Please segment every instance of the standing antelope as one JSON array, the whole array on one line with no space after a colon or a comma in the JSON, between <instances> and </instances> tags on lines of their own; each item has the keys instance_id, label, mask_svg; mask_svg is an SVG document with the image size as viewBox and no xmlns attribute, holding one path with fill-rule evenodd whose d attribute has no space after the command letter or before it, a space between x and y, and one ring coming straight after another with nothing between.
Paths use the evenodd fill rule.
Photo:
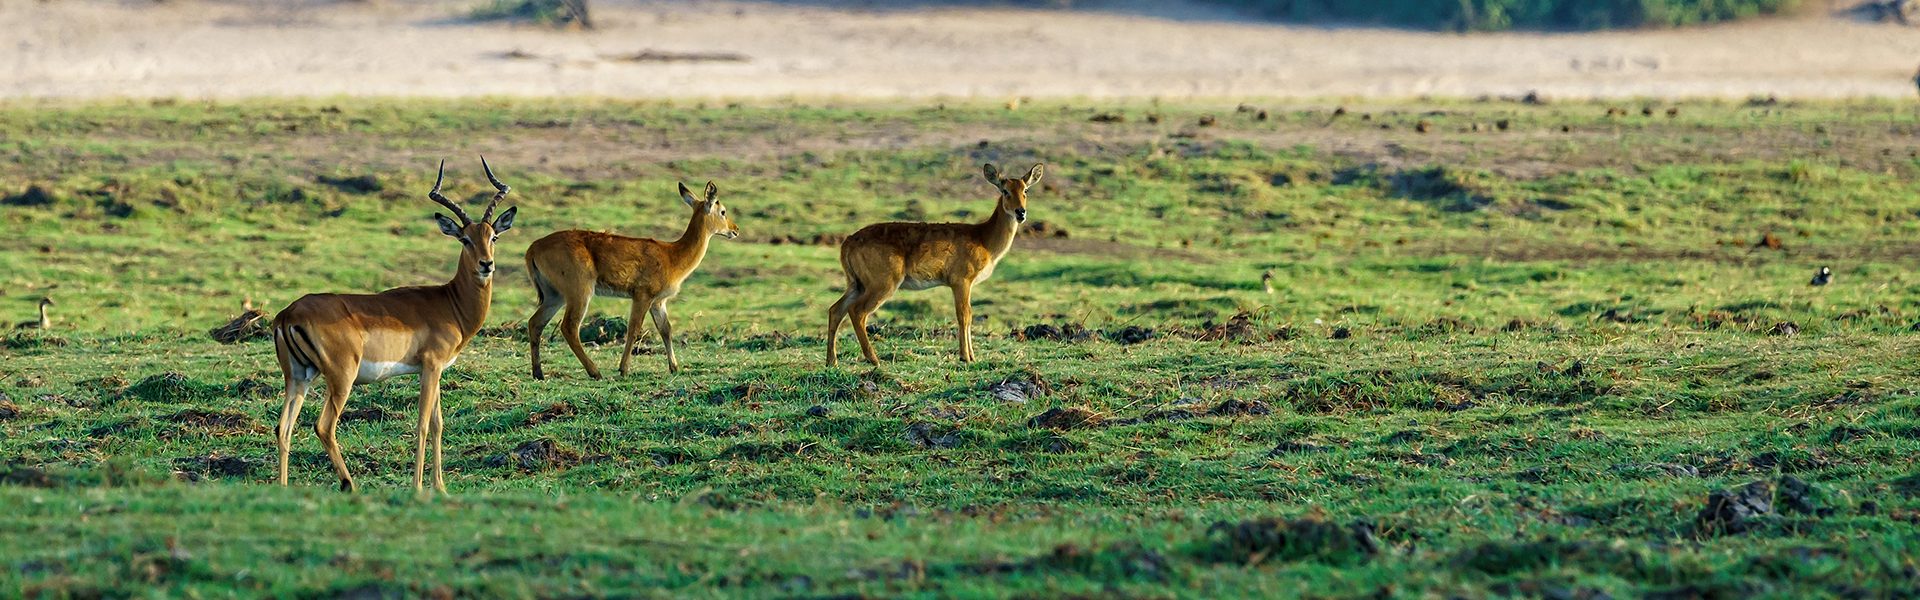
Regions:
<instances>
[{"instance_id":1,"label":"standing antelope","mask_svg":"<svg viewBox=\"0 0 1920 600\"><path fill-rule=\"evenodd\" d=\"M970 339L971 312L970 299L972 287L986 280L1012 245L1019 224L1026 220L1026 193L1043 175L1044 165L1035 164L1023 178L1002 178L999 169L990 163L983 166L983 174L1000 192L995 211L982 224L885 222L867 226L846 239L841 246L840 260L847 279L847 291L828 308L827 365L836 365L837 331L843 319L849 317L866 360L878 367L879 361L867 333L867 318L900 288L919 290L942 286L952 289L958 328L959 356L964 363L975 359Z\"/></svg>"},{"instance_id":2,"label":"standing antelope","mask_svg":"<svg viewBox=\"0 0 1920 600\"><path fill-rule=\"evenodd\" d=\"M666 302L678 294L683 282L700 264L714 235L738 238L739 230L717 198L718 188L710 181L705 188L705 201L697 200L683 183L678 186L679 196L693 211L683 235L673 242L622 236L610 233L575 230L558 231L534 242L526 252L527 269L540 303L527 323L533 378L544 379L540 355L543 330L560 308L565 306L562 333L570 348L594 380L602 375L584 350L579 333L590 300L595 295L632 299L619 372L626 376L640 328L648 311L663 342L669 372L678 372Z\"/></svg>"},{"instance_id":3,"label":"standing antelope","mask_svg":"<svg viewBox=\"0 0 1920 600\"><path fill-rule=\"evenodd\" d=\"M297 300L274 317L272 330L277 358L286 381L285 402L277 430L279 456L278 483L286 485L290 444L305 395L317 374L327 379L327 398L315 430L346 492L356 489L335 436L351 387L405 374L420 373L420 418L417 429L414 487L423 492L424 466L427 443L432 438L435 490L445 493L441 448L443 422L439 392L440 376L481 328L489 309L496 237L511 228L518 207L510 207L493 222L493 209L511 188L498 180L482 157L483 170L496 191L480 221L472 221L461 208L440 194L444 161L428 198L450 210L460 221L435 213L441 232L460 241L463 246L452 281L441 285L396 288L372 295L310 294Z\"/></svg>"}]
</instances>

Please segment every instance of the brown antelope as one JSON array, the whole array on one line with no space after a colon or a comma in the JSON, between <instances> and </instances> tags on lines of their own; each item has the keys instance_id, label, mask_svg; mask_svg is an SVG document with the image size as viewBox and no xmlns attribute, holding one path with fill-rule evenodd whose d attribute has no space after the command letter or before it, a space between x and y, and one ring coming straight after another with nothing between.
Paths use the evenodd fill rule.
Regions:
<instances>
[{"instance_id":1,"label":"brown antelope","mask_svg":"<svg viewBox=\"0 0 1920 600\"><path fill-rule=\"evenodd\" d=\"M18 323L13 327L17 330L32 329L43 330L49 330L51 327L51 321L48 315L48 308L54 304L50 297L43 297L38 304L38 319Z\"/></svg>"},{"instance_id":2,"label":"brown antelope","mask_svg":"<svg viewBox=\"0 0 1920 600\"><path fill-rule=\"evenodd\" d=\"M678 294L682 284L700 264L714 235L738 238L739 230L717 198L718 188L710 181L705 188L705 201L697 200L683 183L677 188L681 198L693 211L684 233L672 242L580 230L559 231L535 241L526 252L527 269L540 303L527 323L533 378L545 379L541 361L542 332L557 311L565 306L562 335L591 378L600 379L601 374L582 346L579 330L593 295L632 299L619 372L625 377L643 319L650 313L664 346L669 372L678 372L666 302Z\"/></svg>"},{"instance_id":3,"label":"brown antelope","mask_svg":"<svg viewBox=\"0 0 1920 600\"><path fill-rule=\"evenodd\" d=\"M964 363L975 359L970 339L971 312L970 301L972 287L986 280L1011 247L1019 225L1026 220L1026 193L1043 175L1044 165L1035 164L1023 178L1002 178L999 169L990 163L983 166L984 175L1000 192L995 211L982 224L893 222L870 225L849 236L841 245L840 260L847 279L847 292L829 307L827 335L827 365L836 365L837 331L843 319L849 317L865 358L877 367L879 362L867 332L867 318L899 289L920 290L943 286L952 290L958 327L959 356Z\"/></svg>"},{"instance_id":4,"label":"brown antelope","mask_svg":"<svg viewBox=\"0 0 1920 600\"><path fill-rule=\"evenodd\" d=\"M435 213L441 233L459 240L463 246L452 281L441 285L397 288L371 295L311 294L298 299L274 317L272 327L277 358L286 381L285 402L277 430L279 456L278 483L286 485L290 444L305 395L317 375L327 380L327 397L315 430L346 492L356 489L335 436L351 387L414 372L420 374L420 417L417 429L414 487L422 492L427 441L433 440L433 488L445 493L441 447L443 423L439 391L440 377L483 325L490 305L495 243L499 234L511 228L518 207L511 207L493 221L493 209L511 190L497 179L482 157L483 170L496 191L480 221L472 221L461 208L440 194L445 161L428 198L450 210L460 221Z\"/></svg>"}]
</instances>

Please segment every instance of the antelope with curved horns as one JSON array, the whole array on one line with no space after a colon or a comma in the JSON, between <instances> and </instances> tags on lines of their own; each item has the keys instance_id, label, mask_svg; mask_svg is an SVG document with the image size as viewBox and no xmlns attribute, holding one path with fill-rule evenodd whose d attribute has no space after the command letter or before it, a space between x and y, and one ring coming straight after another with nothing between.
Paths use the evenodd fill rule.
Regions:
<instances>
[{"instance_id":1,"label":"antelope with curved horns","mask_svg":"<svg viewBox=\"0 0 1920 600\"><path fill-rule=\"evenodd\" d=\"M527 323L533 378L545 379L541 361L542 331L564 305L562 335L591 378L601 379L600 372L584 350L579 333L590 299L596 295L632 299L619 372L625 377L643 319L650 314L663 343L669 372L679 372L679 364L675 355L666 303L680 291L682 283L700 265L713 235L738 238L739 230L717 198L718 188L710 181L705 188L705 200L698 200L683 183L678 186L679 196L693 211L684 233L674 242L622 236L610 233L575 230L558 231L532 243L526 253L527 270L538 295L539 305Z\"/></svg>"},{"instance_id":2,"label":"antelope with curved horns","mask_svg":"<svg viewBox=\"0 0 1920 600\"><path fill-rule=\"evenodd\" d=\"M375 294L311 294L298 299L274 317L272 330L277 358L285 379L285 402L277 430L279 460L277 483L287 484L289 448L303 400L316 376L326 377L328 394L315 430L346 492L356 489L335 436L351 387L375 382L402 374L420 374L420 417L417 428L414 487L422 493L427 442L432 439L435 489L445 493L441 446L443 423L439 391L440 377L483 325L490 305L495 243L499 234L511 228L518 208L512 206L493 221L493 209L511 190L492 173L483 156L481 161L488 180L497 189L480 221L471 220L463 209L439 193L444 176L444 160L428 198L450 210L459 221L435 213L441 233L459 240L463 246L452 281L441 285L396 288Z\"/></svg>"},{"instance_id":3,"label":"antelope with curved horns","mask_svg":"<svg viewBox=\"0 0 1920 600\"><path fill-rule=\"evenodd\" d=\"M867 318L899 289L920 290L943 286L952 289L957 324L960 361L969 362L975 359L970 338L972 287L986 280L1011 247L1020 223L1026 220L1027 191L1041 179L1045 166L1037 163L1021 178L1002 178L999 169L990 163L983 165L983 175L1001 192L995 209L985 222L975 224L955 223L883 223L867 226L847 238L841 245L840 260L847 279L847 291L828 308L827 365L837 364L837 331L842 321L849 317L865 358L876 367L880 364L867 333Z\"/></svg>"}]
</instances>

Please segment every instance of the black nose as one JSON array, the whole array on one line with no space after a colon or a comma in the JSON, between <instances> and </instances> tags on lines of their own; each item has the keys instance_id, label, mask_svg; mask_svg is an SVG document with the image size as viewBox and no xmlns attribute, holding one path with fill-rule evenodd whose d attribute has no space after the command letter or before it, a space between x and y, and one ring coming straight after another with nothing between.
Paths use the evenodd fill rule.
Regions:
<instances>
[{"instance_id":1,"label":"black nose","mask_svg":"<svg viewBox=\"0 0 1920 600\"><path fill-rule=\"evenodd\" d=\"M482 261L478 264L483 272L489 272L493 270L494 266L494 261Z\"/></svg>"},{"instance_id":2,"label":"black nose","mask_svg":"<svg viewBox=\"0 0 1920 600\"><path fill-rule=\"evenodd\" d=\"M1027 213L1026 209L1023 208L1014 210L1017 221L1024 222L1026 219Z\"/></svg>"}]
</instances>

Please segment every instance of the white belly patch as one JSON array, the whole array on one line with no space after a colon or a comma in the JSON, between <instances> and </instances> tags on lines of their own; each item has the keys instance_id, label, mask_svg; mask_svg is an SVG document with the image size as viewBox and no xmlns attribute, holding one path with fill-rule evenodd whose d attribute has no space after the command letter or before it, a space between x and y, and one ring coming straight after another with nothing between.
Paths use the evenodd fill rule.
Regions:
<instances>
[{"instance_id":1,"label":"white belly patch","mask_svg":"<svg viewBox=\"0 0 1920 600\"><path fill-rule=\"evenodd\" d=\"M374 383L396 376L410 374L415 374L419 372L419 366L396 362L362 361L359 365L357 376L355 380L356 385Z\"/></svg>"}]
</instances>

